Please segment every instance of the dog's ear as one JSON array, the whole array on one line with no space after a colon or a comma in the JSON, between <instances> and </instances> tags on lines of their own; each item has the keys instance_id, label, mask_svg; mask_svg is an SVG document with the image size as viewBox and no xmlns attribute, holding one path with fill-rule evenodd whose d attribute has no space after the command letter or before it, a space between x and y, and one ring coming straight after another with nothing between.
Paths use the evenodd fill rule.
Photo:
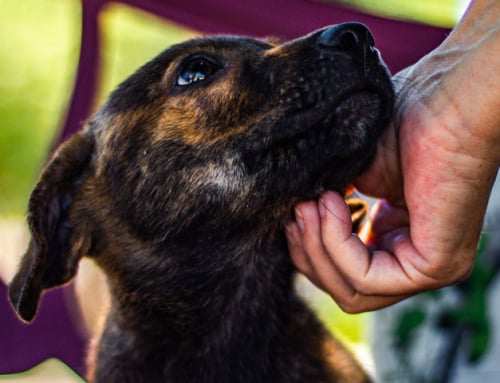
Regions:
<instances>
[{"instance_id":1,"label":"dog's ear","mask_svg":"<svg viewBox=\"0 0 500 383\"><path fill-rule=\"evenodd\" d=\"M75 194L81 185L83 173L86 168L94 148L94 142L92 137L83 133L78 133L73 136L60 147L45 168L31 195L28 208L28 223L31 234L31 240L27 251L22 259L19 269L9 287L9 297L14 308L22 320L31 321L36 313L41 294L45 289L66 283L75 275L82 252L88 251L89 239L83 236L75 234L69 218L69 211Z\"/></svg>"},{"instance_id":2,"label":"dog's ear","mask_svg":"<svg viewBox=\"0 0 500 383\"><path fill-rule=\"evenodd\" d=\"M361 199L348 197L346 201L348 205L350 210L353 227L353 232L358 233L367 214L369 209L369 207L367 203Z\"/></svg>"}]
</instances>

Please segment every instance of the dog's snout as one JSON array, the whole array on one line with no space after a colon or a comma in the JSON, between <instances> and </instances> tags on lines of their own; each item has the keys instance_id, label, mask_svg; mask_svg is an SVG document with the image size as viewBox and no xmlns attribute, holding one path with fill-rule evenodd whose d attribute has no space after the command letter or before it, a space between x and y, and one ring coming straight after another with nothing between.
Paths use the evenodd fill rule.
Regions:
<instances>
[{"instance_id":1,"label":"dog's snout","mask_svg":"<svg viewBox=\"0 0 500 383\"><path fill-rule=\"evenodd\" d=\"M367 27L359 23L344 23L326 29L318 36L318 44L320 48L335 51L340 51L357 56L361 55L363 57L365 56L366 52L372 50L374 46L374 39Z\"/></svg>"}]
</instances>

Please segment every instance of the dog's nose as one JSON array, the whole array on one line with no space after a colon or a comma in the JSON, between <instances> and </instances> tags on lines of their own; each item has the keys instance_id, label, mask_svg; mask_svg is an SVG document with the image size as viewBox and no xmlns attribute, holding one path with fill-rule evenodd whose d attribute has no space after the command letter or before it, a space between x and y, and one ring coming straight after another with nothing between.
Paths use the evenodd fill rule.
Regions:
<instances>
[{"instance_id":1,"label":"dog's nose","mask_svg":"<svg viewBox=\"0 0 500 383\"><path fill-rule=\"evenodd\" d=\"M358 23L343 23L324 30L319 36L317 42L320 48L335 51L340 51L358 56L365 57L367 52L373 50L375 42L373 36L365 25Z\"/></svg>"}]
</instances>

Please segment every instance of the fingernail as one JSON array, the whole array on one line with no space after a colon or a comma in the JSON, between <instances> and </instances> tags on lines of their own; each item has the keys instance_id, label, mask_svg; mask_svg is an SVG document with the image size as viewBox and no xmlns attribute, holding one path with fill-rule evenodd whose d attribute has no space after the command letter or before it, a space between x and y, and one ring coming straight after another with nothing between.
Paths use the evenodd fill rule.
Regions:
<instances>
[{"instance_id":1,"label":"fingernail","mask_svg":"<svg viewBox=\"0 0 500 383\"><path fill-rule=\"evenodd\" d=\"M319 213L321 218L324 218L326 215L326 208L325 203L322 197L320 197L319 200L318 207Z\"/></svg>"},{"instance_id":2,"label":"fingernail","mask_svg":"<svg viewBox=\"0 0 500 383\"><path fill-rule=\"evenodd\" d=\"M303 233L305 228L304 219L302 214L299 209L295 209L295 216L297 224L301 233Z\"/></svg>"}]
</instances>

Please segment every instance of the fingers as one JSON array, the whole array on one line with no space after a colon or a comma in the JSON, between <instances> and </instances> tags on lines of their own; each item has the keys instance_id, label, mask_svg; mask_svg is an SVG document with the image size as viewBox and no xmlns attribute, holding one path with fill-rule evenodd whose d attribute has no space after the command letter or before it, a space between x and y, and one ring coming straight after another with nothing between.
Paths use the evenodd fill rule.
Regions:
<instances>
[{"instance_id":1,"label":"fingers","mask_svg":"<svg viewBox=\"0 0 500 383\"><path fill-rule=\"evenodd\" d=\"M318 287L324 290L325 289L320 282L316 277L314 270L310 261L309 257L305 251L302 242L302 230L295 221L286 226L285 231L288 243L288 248L293 262L298 270L303 274L314 284Z\"/></svg>"},{"instance_id":2,"label":"fingers","mask_svg":"<svg viewBox=\"0 0 500 383\"><path fill-rule=\"evenodd\" d=\"M329 293L344 311L353 313L372 310L387 306L405 298L407 295L396 294L392 296L386 295L367 294L357 287L358 277L363 278L369 268L369 261L370 255L360 239L352 233L349 209L341 197L333 193L321 199L319 203L309 202L299 204L296 209L296 222L289 224L286 229L289 249L292 260L298 269L316 285ZM348 266L348 274L337 265L337 260L340 256L349 261L343 263L343 267ZM333 232L333 237L325 241L325 237ZM349 276L350 270L354 270L355 277Z\"/></svg>"},{"instance_id":3,"label":"fingers","mask_svg":"<svg viewBox=\"0 0 500 383\"><path fill-rule=\"evenodd\" d=\"M324 194L320 200L320 204L324 206L324 212L321 223L321 240L329 256L330 261L340 270L353 289L364 295L398 295L402 292L409 293L413 292L416 288L409 272L399 260L392 252L384 251L376 251L371 253L360 238L352 233L348 208L341 196L335 193L330 192ZM400 249L408 233L405 227L401 227L385 235L385 237L391 236L391 240L387 240L388 244ZM405 249L408 253L411 249Z\"/></svg>"},{"instance_id":4,"label":"fingers","mask_svg":"<svg viewBox=\"0 0 500 383\"><path fill-rule=\"evenodd\" d=\"M321 234L321 224L320 211L316 203L307 202L299 205L296 210L297 225L302 235L302 239L297 238L300 246L296 246L295 253L292 257L300 258L299 262L305 271L301 270L319 287L327 290L340 290L345 295L351 295L355 293L336 269L323 245ZM309 254L315 254L314 258L309 257Z\"/></svg>"}]
</instances>

